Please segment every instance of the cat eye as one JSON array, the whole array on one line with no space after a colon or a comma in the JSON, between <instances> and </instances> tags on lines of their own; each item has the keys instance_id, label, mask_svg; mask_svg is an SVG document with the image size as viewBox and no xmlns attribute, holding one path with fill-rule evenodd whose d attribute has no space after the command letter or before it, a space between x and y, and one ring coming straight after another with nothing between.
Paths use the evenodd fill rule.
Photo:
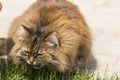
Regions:
<instances>
[{"instance_id":1,"label":"cat eye","mask_svg":"<svg viewBox=\"0 0 120 80\"><path fill-rule=\"evenodd\" d=\"M28 51L23 51L26 53L31 53Z\"/></svg>"},{"instance_id":2,"label":"cat eye","mask_svg":"<svg viewBox=\"0 0 120 80\"><path fill-rule=\"evenodd\" d=\"M45 51L39 50L38 53L38 55L42 55L45 54Z\"/></svg>"},{"instance_id":3,"label":"cat eye","mask_svg":"<svg viewBox=\"0 0 120 80\"><path fill-rule=\"evenodd\" d=\"M30 52L25 50L24 51L24 55L29 55Z\"/></svg>"}]
</instances>

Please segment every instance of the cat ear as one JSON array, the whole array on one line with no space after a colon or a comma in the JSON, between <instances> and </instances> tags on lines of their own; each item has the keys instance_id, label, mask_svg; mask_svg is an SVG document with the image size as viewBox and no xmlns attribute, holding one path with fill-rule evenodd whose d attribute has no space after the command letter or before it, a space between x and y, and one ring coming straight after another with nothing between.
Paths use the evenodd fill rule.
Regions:
<instances>
[{"instance_id":1,"label":"cat ear","mask_svg":"<svg viewBox=\"0 0 120 80\"><path fill-rule=\"evenodd\" d=\"M22 23L17 32L17 35L23 38L27 38L30 34L30 33L29 29L24 25Z\"/></svg>"},{"instance_id":2,"label":"cat ear","mask_svg":"<svg viewBox=\"0 0 120 80\"><path fill-rule=\"evenodd\" d=\"M59 46L59 42L57 37L57 33L55 32L54 32L50 34L46 39L48 45L53 46Z\"/></svg>"},{"instance_id":3,"label":"cat ear","mask_svg":"<svg viewBox=\"0 0 120 80\"><path fill-rule=\"evenodd\" d=\"M28 29L25 25L21 24L21 28L25 31L29 33L30 33L29 27Z\"/></svg>"}]
</instances>

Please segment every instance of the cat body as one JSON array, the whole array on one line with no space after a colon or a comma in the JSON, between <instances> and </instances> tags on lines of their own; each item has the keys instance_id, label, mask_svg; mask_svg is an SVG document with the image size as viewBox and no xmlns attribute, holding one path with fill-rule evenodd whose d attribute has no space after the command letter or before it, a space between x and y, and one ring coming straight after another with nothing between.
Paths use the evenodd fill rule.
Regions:
<instances>
[{"instance_id":1,"label":"cat body","mask_svg":"<svg viewBox=\"0 0 120 80\"><path fill-rule=\"evenodd\" d=\"M4 38L0 38L0 58L7 59L8 54L9 56L10 51L14 44L14 42L10 39Z\"/></svg>"},{"instance_id":2,"label":"cat body","mask_svg":"<svg viewBox=\"0 0 120 80\"><path fill-rule=\"evenodd\" d=\"M10 52L12 47L13 47L14 43L11 39L7 38L0 38L0 69L2 65L3 66L7 64L8 64L8 56Z\"/></svg>"},{"instance_id":3,"label":"cat body","mask_svg":"<svg viewBox=\"0 0 120 80\"><path fill-rule=\"evenodd\" d=\"M91 36L88 28L81 14L75 5L74 5L66 0L38 0L28 8L22 15L17 17L13 22L10 28L8 36L13 40L15 44L12 49L10 53L10 57L12 61L16 64L21 64L19 65L28 64L36 68L40 68L45 66L49 69L55 71L53 70L60 72L65 72L70 69L71 69L76 72L77 71L81 71L87 62L89 58L91 49Z\"/></svg>"}]
</instances>

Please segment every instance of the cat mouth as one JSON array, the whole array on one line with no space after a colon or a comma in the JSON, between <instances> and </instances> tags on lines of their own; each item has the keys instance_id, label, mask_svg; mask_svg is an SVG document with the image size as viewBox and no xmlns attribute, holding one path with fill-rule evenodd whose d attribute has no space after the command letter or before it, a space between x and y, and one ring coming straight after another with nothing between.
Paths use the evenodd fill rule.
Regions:
<instances>
[{"instance_id":1,"label":"cat mouth","mask_svg":"<svg viewBox=\"0 0 120 80\"><path fill-rule=\"evenodd\" d=\"M44 67L44 65L42 64L40 65L33 65L34 69L40 69Z\"/></svg>"}]
</instances>

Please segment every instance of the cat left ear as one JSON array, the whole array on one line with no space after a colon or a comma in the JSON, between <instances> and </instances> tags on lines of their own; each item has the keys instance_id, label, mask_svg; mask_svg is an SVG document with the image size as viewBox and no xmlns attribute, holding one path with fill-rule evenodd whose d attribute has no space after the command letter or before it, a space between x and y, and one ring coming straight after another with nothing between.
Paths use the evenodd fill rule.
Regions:
<instances>
[{"instance_id":1,"label":"cat left ear","mask_svg":"<svg viewBox=\"0 0 120 80\"><path fill-rule=\"evenodd\" d=\"M30 33L29 29L25 26L22 24L21 25L16 33L16 34L19 38L21 40L26 38L29 37Z\"/></svg>"},{"instance_id":2,"label":"cat left ear","mask_svg":"<svg viewBox=\"0 0 120 80\"><path fill-rule=\"evenodd\" d=\"M21 24L21 28L25 31L29 33L30 33L30 31L25 25Z\"/></svg>"},{"instance_id":3,"label":"cat left ear","mask_svg":"<svg viewBox=\"0 0 120 80\"><path fill-rule=\"evenodd\" d=\"M55 32L51 33L45 40L46 40L48 45L51 46L59 46L59 42L57 37L57 33Z\"/></svg>"},{"instance_id":4,"label":"cat left ear","mask_svg":"<svg viewBox=\"0 0 120 80\"><path fill-rule=\"evenodd\" d=\"M29 27L28 29L25 25L21 24L19 31L21 34L26 35L30 34L30 32Z\"/></svg>"}]
</instances>

